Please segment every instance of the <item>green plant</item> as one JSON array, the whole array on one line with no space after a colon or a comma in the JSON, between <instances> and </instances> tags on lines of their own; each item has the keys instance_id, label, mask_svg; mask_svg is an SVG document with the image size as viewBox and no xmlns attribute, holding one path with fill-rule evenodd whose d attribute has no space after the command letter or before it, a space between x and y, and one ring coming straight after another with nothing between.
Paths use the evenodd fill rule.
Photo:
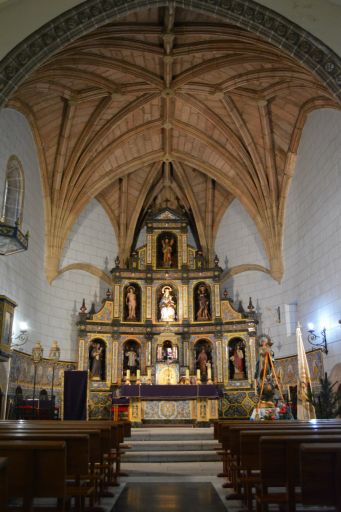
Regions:
<instances>
[{"instance_id":1,"label":"green plant","mask_svg":"<svg viewBox=\"0 0 341 512\"><path fill-rule=\"evenodd\" d=\"M340 388L336 391L333 389L337 383L332 384L327 375L326 372L324 378L320 378L320 389L318 395L312 392L311 388L308 389L308 400L315 408L316 418L323 419L334 418L341 415L341 390Z\"/></svg>"}]
</instances>

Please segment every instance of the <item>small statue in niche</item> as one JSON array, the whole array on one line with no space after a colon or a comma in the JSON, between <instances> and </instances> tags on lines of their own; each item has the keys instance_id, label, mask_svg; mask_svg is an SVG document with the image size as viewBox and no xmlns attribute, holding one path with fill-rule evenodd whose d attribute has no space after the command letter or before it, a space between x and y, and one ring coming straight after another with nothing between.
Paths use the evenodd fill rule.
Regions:
<instances>
[{"instance_id":1,"label":"small statue in niche","mask_svg":"<svg viewBox=\"0 0 341 512\"><path fill-rule=\"evenodd\" d=\"M98 381L102 380L102 375L104 356L104 349L100 342L93 342L90 351L90 377L92 381Z\"/></svg>"},{"instance_id":2,"label":"small statue in niche","mask_svg":"<svg viewBox=\"0 0 341 512\"><path fill-rule=\"evenodd\" d=\"M129 286L127 289L126 300L126 304L128 308L127 320L131 320L133 321L137 319L136 315L137 303L137 297L134 286Z\"/></svg>"},{"instance_id":3,"label":"small statue in niche","mask_svg":"<svg viewBox=\"0 0 341 512\"><path fill-rule=\"evenodd\" d=\"M197 364L200 370L201 377L205 376L207 373L207 369L208 357L204 346L202 346L198 356L197 359Z\"/></svg>"},{"instance_id":4,"label":"small statue in niche","mask_svg":"<svg viewBox=\"0 0 341 512\"><path fill-rule=\"evenodd\" d=\"M163 259L163 267L168 268L172 266L172 256L173 250L174 238L170 238L166 237L166 238L161 240L162 245Z\"/></svg>"},{"instance_id":5,"label":"small statue in niche","mask_svg":"<svg viewBox=\"0 0 341 512\"><path fill-rule=\"evenodd\" d=\"M159 305L161 313L161 321L166 321L166 322L175 320L176 306L171 293L173 289L167 285L162 288L162 296Z\"/></svg>"},{"instance_id":6,"label":"small statue in niche","mask_svg":"<svg viewBox=\"0 0 341 512\"><path fill-rule=\"evenodd\" d=\"M128 351L125 354L125 355L127 359L127 367L133 375L134 372L135 373L136 373L137 365L138 367L137 354L136 352L131 346Z\"/></svg>"},{"instance_id":7,"label":"small statue in niche","mask_svg":"<svg viewBox=\"0 0 341 512\"><path fill-rule=\"evenodd\" d=\"M245 377L245 359L242 342L238 342L235 346L230 357L230 359L233 365L234 369L234 374L233 379L236 380L244 379Z\"/></svg>"},{"instance_id":8,"label":"small statue in niche","mask_svg":"<svg viewBox=\"0 0 341 512\"><path fill-rule=\"evenodd\" d=\"M210 303L209 294L206 286L204 285L200 285L198 289L198 310L196 315L196 319L200 321L209 320L211 319L210 310Z\"/></svg>"}]
</instances>

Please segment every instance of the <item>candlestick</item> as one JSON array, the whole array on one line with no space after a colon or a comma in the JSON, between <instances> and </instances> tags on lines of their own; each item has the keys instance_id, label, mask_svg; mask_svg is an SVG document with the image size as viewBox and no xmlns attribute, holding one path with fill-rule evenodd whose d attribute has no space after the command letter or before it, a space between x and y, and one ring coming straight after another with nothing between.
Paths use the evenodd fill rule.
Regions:
<instances>
[{"instance_id":1,"label":"candlestick","mask_svg":"<svg viewBox=\"0 0 341 512\"><path fill-rule=\"evenodd\" d=\"M137 369L136 374L136 384L140 385L141 383L141 378L140 369Z\"/></svg>"}]
</instances>

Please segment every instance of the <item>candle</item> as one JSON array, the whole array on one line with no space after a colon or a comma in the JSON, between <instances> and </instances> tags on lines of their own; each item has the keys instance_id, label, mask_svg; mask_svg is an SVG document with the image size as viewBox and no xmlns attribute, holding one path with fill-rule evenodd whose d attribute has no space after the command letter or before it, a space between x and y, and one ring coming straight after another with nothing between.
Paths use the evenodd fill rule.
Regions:
<instances>
[{"instance_id":1,"label":"candle","mask_svg":"<svg viewBox=\"0 0 341 512\"><path fill-rule=\"evenodd\" d=\"M150 380L151 376L151 368L148 368L147 371L147 376Z\"/></svg>"},{"instance_id":2,"label":"candle","mask_svg":"<svg viewBox=\"0 0 341 512\"><path fill-rule=\"evenodd\" d=\"M130 380L130 371L128 368L126 371L126 380Z\"/></svg>"},{"instance_id":3,"label":"candle","mask_svg":"<svg viewBox=\"0 0 341 512\"><path fill-rule=\"evenodd\" d=\"M209 365L208 364L207 372L207 376L208 380L211 380L212 376L211 370L211 366Z\"/></svg>"},{"instance_id":4,"label":"candle","mask_svg":"<svg viewBox=\"0 0 341 512\"><path fill-rule=\"evenodd\" d=\"M138 381L139 380L141 375L140 374L140 369L137 369L136 377Z\"/></svg>"},{"instance_id":5,"label":"candle","mask_svg":"<svg viewBox=\"0 0 341 512\"><path fill-rule=\"evenodd\" d=\"M292 401L291 400L290 390L290 386L288 384L288 402Z\"/></svg>"},{"instance_id":6,"label":"candle","mask_svg":"<svg viewBox=\"0 0 341 512\"><path fill-rule=\"evenodd\" d=\"M197 380L201 381L200 380L201 376L200 373L200 369L197 369Z\"/></svg>"},{"instance_id":7,"label":"candle","mask_svg":"<svg viewBox=\"0 0 341 512\"><path fill-rule=\"evenodd\" d=\"M189 376L189 370L190 369L186 368L186 377L188 380Z\"/></svg>"}]
</instances>

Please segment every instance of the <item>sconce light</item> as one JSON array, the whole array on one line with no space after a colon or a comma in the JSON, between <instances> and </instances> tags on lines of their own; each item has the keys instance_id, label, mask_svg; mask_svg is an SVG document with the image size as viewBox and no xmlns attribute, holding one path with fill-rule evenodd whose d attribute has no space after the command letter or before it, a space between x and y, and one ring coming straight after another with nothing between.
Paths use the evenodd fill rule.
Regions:
<instances>
[{"instance_id":1,"label":"sconce light","mask_svg":"<svg viewBox=\"0 0 341 512\"><path fill-rule=\"evenodd\" d=\"M16 336L12 336L12 339L11 348L20 347L27 343L28 339L29 339L28 332L28 324L24 321L19 323L19 332Z\"/></svg>"},{"instance_id":2,"label":"sconce light","mask_svg":"<svg viewBox=\"0 0 341 512\"><path fill-rule=\"evenodd\" d=\"M326 327L325 329L324 327L319 336L316 334L314 328L313 324L309 323L308 326L308 334L309 332L307 339L310 344L314 347L320 347L325 354L328 354L327 344L326 333Z\"/></svg>"}]
</instances>

